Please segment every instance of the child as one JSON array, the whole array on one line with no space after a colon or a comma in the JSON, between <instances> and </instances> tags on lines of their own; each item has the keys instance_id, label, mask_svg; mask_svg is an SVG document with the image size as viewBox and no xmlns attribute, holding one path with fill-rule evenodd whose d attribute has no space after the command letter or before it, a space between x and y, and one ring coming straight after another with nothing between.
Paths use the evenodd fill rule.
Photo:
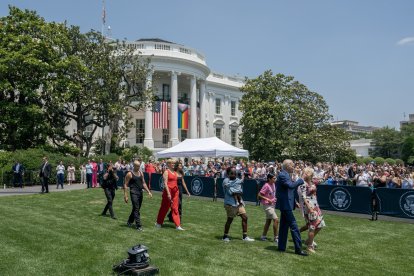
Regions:
<instances>
[{"instance_id":1,"label":"child","mask_svg":"<svg viewBox=\"0 0 414 276\"><path fill-rule=\"evenodd\" d=\"M258 196L261 200L262 205L266 215L266 220L261 238L262 241L266 241L267 237L266 236L271 223L273 222L274 242L278 243L278 227L279 221L275 211L275 205L276 201L275 192L276 192L275 183L276 177L272 174L267 174L267 181L264 185L260 191Z\"/></svg>"},{"instance_id":2,"label":"child","mask_svg":"<svg viewBox=\"0 0 414 276\"><path fill-rule=\"evenodd\" d=\"M243 190L242 186L243 180L241 179L236 179L236 180L235 184L231 187L229 189L230 192L234 198L236 202L240 207L240 205L245 206L244 202L242 198Z\"/></svg>"}]
</instances>

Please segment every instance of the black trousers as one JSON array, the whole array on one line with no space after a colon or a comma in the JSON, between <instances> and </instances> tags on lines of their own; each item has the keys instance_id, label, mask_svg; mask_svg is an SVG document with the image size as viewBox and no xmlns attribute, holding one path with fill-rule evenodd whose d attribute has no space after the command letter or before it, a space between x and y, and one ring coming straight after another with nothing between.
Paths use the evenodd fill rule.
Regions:
<instances>
[{"instance_id":1,"label":"black trousers","mask_svg":"<svg viewBox=\"0 0 414 276\"><path fill-rule=\"evenodd\" d=\"M92 188L92 176L91 172L89 175L88 173L86 174L87 188Z\"/></svg>"},{"instance_id":2,"label":"black trousers","mask_svg":"<svg viewBox=\"0 0 414 276\"><path fill-rule=\"evenodd\" d=\"M132 210L128 220L128 223L132 223L131 224L135 221L136 226L137 228L142 226L141 223L140 214L140 210L142 203L143 199L143 195L142 190L140 191L134 191L134 193L130 193L130 197L132 205Z\"/></svg>"},{"instance_id":3,"label":"black trousers","mask_svg":"<svg viewBox=\"0 0 414 276\"><path fill-rule=\"evenodd\" d=\"M180 185L179 187L179 203L178 210L180 218L180 222L181 221L182 215L182 201L183 189ZM168 217L170 222L173 222L172 215L172 211L170 210L169 214L168 212Z\"/></svg>"},{"instance_id":4,"label":"black trousers","mask_svg":"<svg viewBox=\"0 0 414 276\"><path fill-rule=\"evenodd\" d=\"M293 211L289 210L284 210L286 211L281 211L281 216L279 228L279 232L278 249L280 251L285 251L287 242L289 227L291 231L291 235L294 243L295 248L295 252L297 252L301 251L301 245L302 247L300 232L297 225L296 220L293 214Z\"/></svg>"},{"instance_id":5,"label":"black trousers","mask_svg":"<svg viewBox=\"0 0 414 276\"><path fill-rule=\"evenodd\" d=\"M48 184L49 186L49 178L47 177L43 177L41 178L42 180L42 192L49 193Z\"/></svg>"},{"instance_id":6,"label":"black trousers","mask_svg":"<svg viewBox=\"0 0 414 276\"><path fill-rule=\"evenodd\" d=\"M22 175L19 173L14 173L13 184L13 186L16 186L16 183L18 183L20 188L24 187L23 186L22 181Z\"/></svg>"},{"instance_id":7,"label":"black trousers","mask_svg":"<svg viewBox=\"0 0 414 276\"><path fill-rule=\"evenodd\" d=\"M105 195L107 199L107 203L102 213L103 215L107 215L106 214L108 210L112 218L113 217L115 216L113 210L113 201L115 197L115 189L107 188L105 188L104 191Z\"/></svg>"}]
</instances>

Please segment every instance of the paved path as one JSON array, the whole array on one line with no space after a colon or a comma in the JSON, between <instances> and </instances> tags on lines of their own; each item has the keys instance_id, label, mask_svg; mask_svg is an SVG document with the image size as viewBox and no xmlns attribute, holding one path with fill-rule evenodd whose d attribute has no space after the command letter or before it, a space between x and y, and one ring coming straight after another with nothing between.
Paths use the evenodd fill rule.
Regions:
<instances>
[{"instance_id":1,"label":"paved path","mask_svg":"<svg viewBox=\"0 0 414 276\"><path fill-rule=\"evenodd\" d=\"M37 185L33 186L27 186L23 188L12 188L0 189L0 197L5 196L19 195L38 194L41 192L41 187L40 185ZM49 192L60 192L74 190L86 189L86 185L84 184L75 184L69 185L71 186L65 184L63 190L59 185L59 189L56 189L56 185L54 184L50 184L49 187Z\"/></svg>"}]
</instances>

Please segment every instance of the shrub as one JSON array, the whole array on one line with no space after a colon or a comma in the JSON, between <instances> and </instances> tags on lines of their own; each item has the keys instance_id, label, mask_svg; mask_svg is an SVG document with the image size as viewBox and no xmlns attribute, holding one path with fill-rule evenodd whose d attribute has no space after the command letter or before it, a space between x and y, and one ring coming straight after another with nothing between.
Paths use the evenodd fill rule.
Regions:
<instances>
[{"instance_id":1,"label":"shrub","mask_svg":"<svg viewBox=\"0 0 414 276\"><path fill-rule=\"evenodd\" d=\"M369 157L364 157L363 159L363 163L366 164L368 164L372 162L373 160L373 158L368 156Z\"/></svg>"},{"instance_id":2,"label":"shrub","mask_svg":"<svg viewBox=\"0 0 414 276\"><path fill-rule=\"evenodd\" d=\"M383 165L385 163L385 159L381 157L376 157L374 160L377 165Z\"/></svg>"},{"instance_id":3,"label":"shrub","mask_svg":"<svg viewBox=\"0 0 414 276\"><path fill-rule=\"evenodd\" d=\"M387 158L385 161L390 165L392 166L396 164L396 160L395 160L391 158Z\"/></svg>"},{"instance_id":4,"label":"shrub","mask_svg":"<svg viewBox=\"0 0 414 276\"><path fill-rule=\"evenodd\" d=\"M358 165L363 165L364 163L364 159L360 157L356 159L358 160L356 161Z\"/></svg>"},{"instance_id":5,"label":"shrub","mask_svg":"<svg viewBox=\"0 0 414 276\"><path fill-rule=\"evenodd\" d=\"M404 165L404 161L400 159L396 159L396 161L395 159L396 165L402 165L400 166Z\"/></svg>"}]
</instances>

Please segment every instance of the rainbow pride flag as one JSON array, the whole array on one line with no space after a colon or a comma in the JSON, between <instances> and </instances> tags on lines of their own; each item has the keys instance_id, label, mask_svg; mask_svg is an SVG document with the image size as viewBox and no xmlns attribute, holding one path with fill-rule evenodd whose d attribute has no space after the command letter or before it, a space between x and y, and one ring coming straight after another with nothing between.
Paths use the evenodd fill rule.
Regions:
<instances>
[{"instance_id":1,"label":"rainbow pride flag","mask_svg":"<svg viewBox=\"0 0 414 276\"><path fill-rule=\"evenodd\" d=\"M186 104L180 104L182 103L178 104L178 128L184 129L188 129L189 113L189 106Z\"/></svg>"}]
</instances>

